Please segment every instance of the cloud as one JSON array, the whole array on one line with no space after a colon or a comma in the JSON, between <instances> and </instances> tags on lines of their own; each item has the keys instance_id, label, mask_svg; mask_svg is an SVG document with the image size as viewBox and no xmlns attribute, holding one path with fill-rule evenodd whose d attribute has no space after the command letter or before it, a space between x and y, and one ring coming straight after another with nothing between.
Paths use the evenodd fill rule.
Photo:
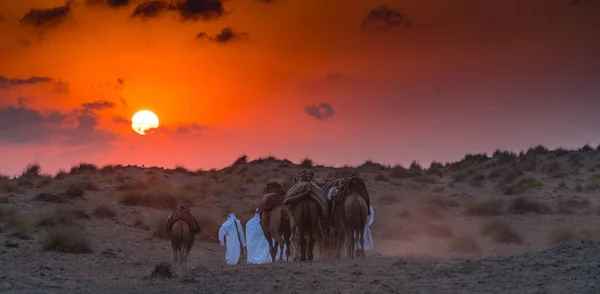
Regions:
<instances>
[{"instance_id":1,"label":"cloud","mask_svg":"<svg viewBox=\"0 0 600 294\"><path fill-rule=\"evenodd\" d=\"M407 18L404 14L397 10L391 8L386 5L383 5L378 8L371 10L364 18L362 22L362 28L370 30L380 30L378 31L388 30L398 26L403 25L410 29L412 23Z\"/></svg>"},{"instance_id":2,"label":"cloud","mask_svg":"<svg viewBox=\"0 0 600 294\"><path fill-rule=\"evenodd\" d=\"M315 118L319 120L324 120L332 118L333 114L335 113L331 104L327 103L322 103L318 105L311 105L305 106L305 110L308 115Z\"/></svg>"},{"instance_id":3,"label":"cloud","mask_svg":"<svg viewBox=\"0 0 600 294\"><path fill-rule=\"evenodd\" d=\"M128 105L126 101L123 97L120 97L119 100L123 106L124 108L128 108Z\"/></svg>"},{"instance_id":4,"label":"cloud","mask_svg":"<svg viewBox=\"0 0 600 294\"><path fill-rule=\"evenodd\" d=\"M195 123L191 123L193 124L185 125L181 125L177 128L176 132L179 134L196 133L197 133L203 130L205 128Z\"/></svg>"},{"instance_id":5,"label":"cloud","mask_svg":"<svg viewBox=\"0 0 600 294\"><path fill-rule=\"evenodd\" d=\"M48 77L42 77L34 76L27 78L23 79L17 78L9 78L4 76L0 76L0 88L7 88L11 86L28 85L33 85L43 83L50 83L54 81L52 78Z\"/></svg>"},{"instance_id":6,"label":"cloud","mask_svg":"<svg viewBox=\"0 0 600 294\"><path fill-rule=\"evenodd\" d=\"M132 3L132 1L130 0L87 0L88 5L89 4L102 4L112 8L118 8L125 7Z\"/></svg>"},{"instance_id":7,"label":"cloud","mask_svg":"<svg viewBox=\"0 0 600 294\"><path fill-rule=\"evenodd\" d=\"M7 89L12 87L27 86L31 86L43 84L52 84L54 88L54 93L68 93L68 84L61 81L58 81L49 77L43 76L34 76L26 78L11 78L4 76L0 76L0 89Z\"/></svg>"},{"instance_id":8,"label":"cloud","mask_svg":"<svg viewBox=\"0 0 600 294\"><path fill-rule=\"evenodd\" d=\"M237 32L234 28L228 27L227 28L223 28L221 32L217 34L213 37L209 36L208 34L203 32L199 33L196 37L198 39L205 39L221 44L225 44L235 40L243 38L249 35L248 34L248 33L241 32Z\"/></svg>"},{"instance_id":9,"label":"cloud","mask_svg":"<svg viewBox=\"0 0 600 294\"><path fill-rule=\"evenodd\" d=\"M100 102L84 103L80 109L75 109L66 113L55 110L47 112L42 112L31 108L25 107L22 102L19 107L7 106L0 108L0 141L19 144L28 143L57 143L67 145L84 145L94 143L110 142L117 138L116 134L106 130L97 129L98 123L98 117L96 112L107 108L111 105L98 101Z\"/></svg>"},{"instance_id":10,"label":"cloud","mask_svg":"<svg viewBox=\"0 0 600 294\"><path fill-rule=\"evenodd\" d=\"M32 9L21 18L19 22L24 25L29 25L33 26L37 28L52 28L56 27L61 23L65 21L70 15L72 10L71 7L72 2L67 2L65 5L47 9Z\"/></svg>"},{"instance_id":11,"label":"cloud","mask_svg":"<svg viewBox=\"0 0 600 294\"><path fill-rule=\"evenodd\" d=\"M86 111L97 111L114 108L116 106L114 102L101 100L99 101L91 102L82 104L82 109Z\"/></svg>"},{"instance_id":12,"label":"cloud","mask_svg":"<svg viewBox=\"0 0 600 294\"><path fill-rule=\"evenodd\" d=\"M131 123L131 121L122 116L114 116L112 122L118 124L125 124L130 125Z\"/></svg>"},{"instance_id":13,"label":"cloud","mask_svg":"<svg viewBox=\"0 0 600 294\"><path fill-rule=\"evenodd\" d=\"M202 20L210 20L222 17L225 13L222 1L220 0L183 0L168 2L164 0L148 0L137 5L132 14L131 17L136 18L148 19L157 17L166 12L178 12L182 21L189 20L195 21Z\"/></svg>"}]
</instances>

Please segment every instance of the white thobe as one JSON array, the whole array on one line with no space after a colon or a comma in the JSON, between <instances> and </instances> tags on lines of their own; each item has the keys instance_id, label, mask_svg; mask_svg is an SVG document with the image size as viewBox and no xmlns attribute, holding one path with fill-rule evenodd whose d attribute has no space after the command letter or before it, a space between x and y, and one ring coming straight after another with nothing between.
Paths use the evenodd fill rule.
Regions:
<instances>
[{"instance_id":1,"label":"white thobe","mask_svg":"<svg viewBox=\"0 0 600 294\"><path fill-rule=\"evenodd\" d=\"M219 231L219 239L221 246L226 245L226 252L225 257L227 264L237 264L241 253L240 243L244 247L246 247L246 244L244 236L244 232L240 222L232 212L228 217L227 221L223 223Z\"/></svg>"},{"instance_id":2,"label":"white thobe","mask_svg":"<svg viewBox=\"0 0 600 294\"><path fill-rule=\"evenodd\" d=\"M372 235L370 230L370 226L373 222L374 218L374 211L372 206L369 207L370 211L370 215L367 218L367 222L365 226L364 233L364 248L365 250L369 250L374 248L374 245ZM356 245L356 249L360 249L360 245L357 241Z\"/></svg>"}]
</instances>

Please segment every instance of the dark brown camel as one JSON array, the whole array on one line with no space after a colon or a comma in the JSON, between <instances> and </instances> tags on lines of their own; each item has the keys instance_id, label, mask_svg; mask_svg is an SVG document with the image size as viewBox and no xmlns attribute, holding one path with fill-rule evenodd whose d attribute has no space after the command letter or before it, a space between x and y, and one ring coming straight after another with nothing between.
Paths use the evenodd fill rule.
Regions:
<instances>
[{"instance_id":1,"label":"dark brown camel","mask_svg":"<svg viewBox=\"0 0 600 294\"><path fill-rule=\"evenodd\" d=\"M369 209L366 202L362 196L354 193L348 195L344 202L344 207L343 205L345 219L344 223L346 234L346 243L348 256L354 259L355 255L356 241L360 245L359 250L361 252L361 256L364 256L364 229L366 225Z\"/></svg>"},{"instance_id":2,"label":"dark brown camel","mask_svg":"<svg viewBox=\"0 0 600 294\"><path fill-rule=\"evenodd\" d=\"M294 206L290 207L292 214L292 221L294 225L292 227L296 241L296 250L300 250L300 261L313 260L314 248L319 227L320 217L317 205L314 201L307 197L297 202Z\"/></svg>"},{"instance_id":3,"label":"dark brown camel","mask_svg":"<svg viewBox=\"0 0 600 294\"><path fill-rule=\"evenodd\" d=\"M280 260L283 260L284 245L287 246L285 253L286 255L286 261L288 261L291 253L291 229L294 225L289 212L285 206L281 204L268 211L263 211L260 215L260 224L266 239L270 247L270 253L272 258L272 262L276 262L277 248L281 250Z\"/></svg>"}]
</instances>

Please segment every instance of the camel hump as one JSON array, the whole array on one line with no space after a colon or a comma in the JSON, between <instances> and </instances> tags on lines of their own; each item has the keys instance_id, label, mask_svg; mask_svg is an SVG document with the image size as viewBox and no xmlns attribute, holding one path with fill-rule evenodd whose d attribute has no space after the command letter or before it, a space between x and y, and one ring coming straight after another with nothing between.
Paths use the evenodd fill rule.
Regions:
<instances>
[{"instance_id":1,"label":"camel hump","mask_svg":"<svg viewBox=\"0 0 600 294\"><path fill-rule=\"evenodd\" d=\"M283 194L281 193L269 193L264 195L259 205L259 214L262 214L263 212L267 212L272 210L283 203Z\"/></svg>"},{"instance_id":2,"label":"camel hump","mask_svg":"<svg viewBox=\"0 0 600 294\"><path fill-rule=\"evenodd\" d=\"M293 206L300 201L304 199L308 199L315 202L321 214L321 219L326 219L328 214L326 197L323 189L313 182L301 182L303 181L297 183L291 188L287 191L284 198L283 203Z\"/></svg>"},{"instance_id":3,"label":"camel hump","mask_svg":"<svg viewBox=\"0 0 600 294\"><path fill-rule=\"evenodd\" d=\"M370 207L370 196L368 190L364 181L360 177L354 176L344 177L334 179L326 183L324 187L326 192L335 187L338 191L333 201L331 209L333 209L337 206L342 204L345 200L348 195L352 194L356 194L364 199L368 207Z\"/></svg>"},{"instance_id":4,"label":"camel hump","mask_svg":"<svg viewBox=\"0 0 600 294\"><path fill-rule=\"evenodd\" d=\"M170 215L167 221L167 225L166 226L169 232L172 228L175 222L179 220L185 221L188 225L191 232L195 234L201 231L200 227L196 219L195 218L188 209L182 209L178 208Z\"/></svg>"}]
</instances>

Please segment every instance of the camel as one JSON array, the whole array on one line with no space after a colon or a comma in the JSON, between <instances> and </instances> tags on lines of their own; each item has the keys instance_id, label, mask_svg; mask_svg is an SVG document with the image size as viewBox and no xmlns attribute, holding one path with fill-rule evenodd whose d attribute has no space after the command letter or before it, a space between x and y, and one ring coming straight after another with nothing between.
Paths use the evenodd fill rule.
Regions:
<instances>
[{"instance_id":1,"label":"camel","mask_svg":"<svg viewBox=\"0 0 600 294\"><path fill-rule=\"evenodd\" d=\"M343 205L344 213L344 221L346 230L346 244L348 252L347 253L350 258L355 259L355 254L356 243L358 240L360 256L364 256L364 229L366 225L369 208L363 197L352 192L345 200Z\"/></svg>"},{"instance_id":2,"label":"camel","mask_svg":"<svg viewBox=\"0 0 600 294\"><path fill-rule=\"evenodd\" d=\"M266 239L270 247L270 253L272 258L272 262L276 261L277 250L279 246L281 251L280 260L283 260L284 245L287 246L285 254L286 254L286 261L288 261L291 253L291 239L292 227L294 227L293 221L290 217L290 213L284 205L279 205L268 211L263 211L260 215L260 224Z\"/></svg>"},{"instance_id":3,"label":"camel","mask_svg":"<svg viewBox=\"0 0 600 294\"><path fill-rule=\"evenodd\" d=\"M194 241L195 237L191 232L188 224L184 219L179 219L174 222L171 231L171 243L173 251L174 257L174 261L180 265L187 265L188 256L193 246Z\"/></svg>"},{"instance_id":4,"label":"camel","mask_svg":"<svg viewBox=\"0 0 600 294\"><path fill-rule=\"evenodd\" d=\"M181 204L178 208L173 211L167 220L166 226L166 230L170 232L171 236L171 243L174 255L174 261L180 265L187 265L187 259L193 245L195 239L195 235L201 230L195 218L191 213L187 204Z\"/></svg>"},{"instance_id":5,"label":"camel","mask_svg":"<svg viewBox=\"0 0 600 294\"><path fill-rule=\"evenodd\" d=\"M291 208L292 218L294 237L297 243L296 248L300 250L300 260L304 261L308 260L312 261L314 257L313 255L319 226L320 218L318 208L316 203L307 197L303 198L305 199L300 200L292 207L287 207Z\"/></svg>"}]
</instances>

